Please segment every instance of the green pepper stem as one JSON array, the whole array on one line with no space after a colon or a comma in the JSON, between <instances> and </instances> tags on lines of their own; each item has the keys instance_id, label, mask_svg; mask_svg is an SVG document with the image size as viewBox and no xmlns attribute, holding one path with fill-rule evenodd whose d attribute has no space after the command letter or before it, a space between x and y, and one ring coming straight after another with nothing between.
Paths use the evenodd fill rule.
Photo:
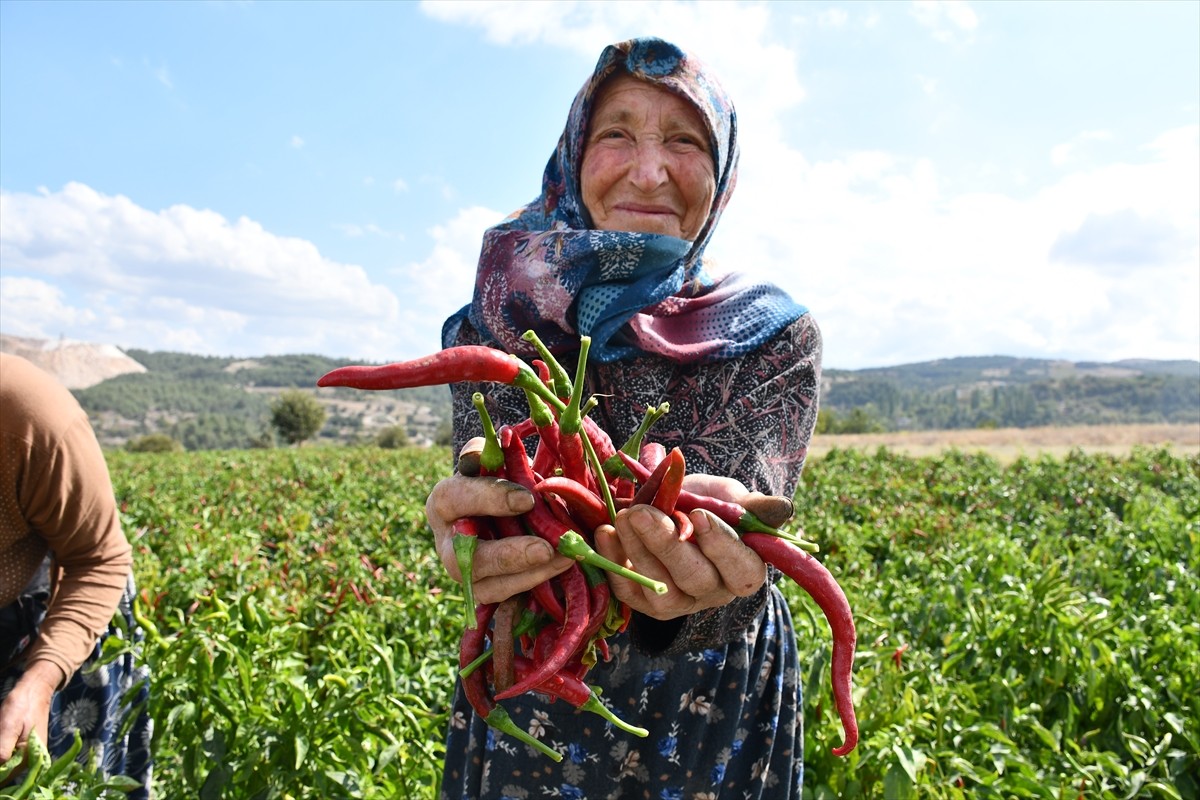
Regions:
<instances>
[{"instance_id":1,"label":"green pepper stem","mask_svg":"<svg viewBox=\"0 0 1200 800\"><path fill-rule=\"evenodd\" d=\"M658 406L647 408L638 427L622 446L620 450L635 459L639 456L642 443L646 434L655 423L670 411L670 403L665 401ZM605 461L603 466L605 474L609 477L632 479L633 477L629 469L616 453Z\"/></svg>"},{"instance_id":2,"label":"green pepper stem","mask_svg":"<svg viewBox=\"0 0 1200 800\"><path fill-rule=\"evenodd\" d=\"M495 426L487 410L483 393L475 392L472 397L473 403L481 419L484 435L484 446L480 456L480 465L488 474L495 474L504 468L504 455Z\"/></svg>"},{"instance_id":3,"label":"green pepper stem","mask_svg":"<svg viewBox=\"0 0 1200 800\"><path fill-rule=\"evenodd\" d=\"M808 553L813 554L820 552L820 546L816 543L799 537L776 528L772 528L764 524L759 528L749 528L743 527L739 524L738 531L747 533L754 532L764 533L773 536L787 542Z\"/></svg>"},{"instance_id":4,"label":"green pepper stem","mask_svg":"<svg viewBox=\"0 0 1200 800\"><path fill-rule=\"evenodd\" d=\"M590 697L578 708L599 715L616 727L626 732L644 738L650 734L647 729L629 724L615 715L599 698L594 690Z\"/></svg>"},{"instance_id":5,"label":"green pepper stem","mask_svg":"<svg viewBox=\"0 0 1200 800\"><path fill-rule=\"evenodd\" d=\"M577 364L575 381L566 406L561 412L559 418L559 426L562 433L570 435L580 434L582 427L581 407L584 379L586 375L586 366L591 340L590 336L581 336L579 355Z\"/></svg>"},{"instance_id":6,"label":"green pepper stem","mask_svg":"<svg viewBox=\"0 0 1200 800\"><path fill-rule=\"evenodd\" d=\"M466 626L471 629L477 628L477 623L475 611L476 606L473 591L473 562L478 540L476 536L456 532L452 537L452 545L461 576L465 599L465 610Z\"/></svg>"},{"instance_id":7,"label":"green pepper stem","mask_svg":"<svg viewBox=\"0 0 1200 800\"><path fill-rule=\"evenodd\" d=\"M493 656L493 651L490 647L466 665L458 670L460 677L467 678L477 669Z\"/></svg>"},{"instance_id":8,"label":"green pepper stem","mask_svg":"<svg viewBox=\"0 0 1200 800\"><path fill-rule=\"evenodd\" d=\"M589 468L592 472L601 491L601 497L604 502L609 518L610 524L614 524L617 510L610 486L605 476L604 470L590 437L582 433L581 438Z\"/></svg>"},{"instance_id":9,"label":"green pepper stem","mask_svg":"<svg viewBox=\"0 0 1200 800\"><path fill-rule=\"evenodd\" d=\"M556 762L562 761L562 755L545 744L518 727L502 706L496 705L489 714L485 717L485 721L488 725L501 732L511 736L538 750Z\"/></svg>"},{"instance_id":10,"label":"green pepper stem","mask_svg":"<svg viewBox=\"0 0 1200 800\"><path fill-rule=\"evenodd\" d=\"M602 556L592 548L580 534L574 531L567 531L559 538L558 551L562 554L574 559L608 571L626 578L652 590L657 594L661 595L667 593L668 589L665 583L649 578L614 562Z\"/></svg>"},{"instance_id":11,"label":"green pepper stem","mask_svg":"<svg viewBox=\"0 0 1200 800\"><path fill-rule=\"evenodd\" d=\"M557 360L534 331L531 329L526 331L521 335L524 340L533 344L541 359L548 367L555 394L562 398L571 395L572 385L570 377L562 365Z\"/></svg>"}]
</instances>

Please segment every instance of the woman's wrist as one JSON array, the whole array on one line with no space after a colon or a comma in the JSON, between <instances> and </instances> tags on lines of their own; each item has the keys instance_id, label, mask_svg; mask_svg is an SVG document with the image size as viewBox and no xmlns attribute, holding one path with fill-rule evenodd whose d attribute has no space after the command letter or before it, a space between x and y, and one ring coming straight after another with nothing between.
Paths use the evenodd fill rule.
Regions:
<instances>
[{"instance_id":1,"label":"woman's wrist","mask_svg":"<svg viewBox=\"0 0 1200 800\"><path fill-rule=\"evenodd\" d=\"M28 688L43 692L48 696L52 695L64 685L69 677L59 665L53 661L46 659L37 659L27 664L21 677L18 682Z\"/></svg>"}]
</instances>

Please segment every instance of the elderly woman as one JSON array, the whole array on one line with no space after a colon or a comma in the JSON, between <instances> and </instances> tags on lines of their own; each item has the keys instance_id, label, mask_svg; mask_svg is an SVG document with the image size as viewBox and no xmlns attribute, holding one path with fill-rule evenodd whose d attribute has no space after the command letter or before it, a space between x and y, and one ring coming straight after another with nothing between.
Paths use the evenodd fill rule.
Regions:
<instances>
[{"instance_id":1,"label":"elderly woman","mask_svg":"<svg viewBox=\"0 0 1200 800\"><path fill-rule=\"evenodd\" d=\"M672 410L652 431L652 438L686 453L690 488L738 501L777 524L788 518L817 414L821 340L812 317L778 288L731 274L715 275L702 255L735 183L738 152L734 109L714 76L692 56L659 39L637 39L608 47L573 103L564 133L544 173L540 197L485 234L473 302L445 323L443 345L482 344L533 357L521 333L533 328L571 370L581 334L592 337L586 387L602 401L591 416L620 443L635 430L647 408L669 400ZM803 771L799 666L791 617L770 570L724 524L702 512L692 512L694 542L679 543L672 522L650 506L634 506L595 533L597 548L605 555L669 585L662 597L614 576L613 593L635 610L627 632L611 638L611 659L594 666L587 677L618 716L650 730L648 739L633 738L586 714L528 693L505 705L518 725L568 755L560 765L487 728L457 689L449 732L442 798L749 798L798 799ZM470 515L515 515L531 509L532 496L505 480L462 474L472 459L460 458L460 472L435 486L426 512L446 568L458 578L449 537L453 520ZM531 588L564 570L569 562L535 536L480 542L473 574L477 602L497 602ZM480 425L470 397L482 390L494 418L514 423L528 414L524 395L505 386L454 383L455 439L462 454L477 448Z\"/></svg>"}]
</instances>

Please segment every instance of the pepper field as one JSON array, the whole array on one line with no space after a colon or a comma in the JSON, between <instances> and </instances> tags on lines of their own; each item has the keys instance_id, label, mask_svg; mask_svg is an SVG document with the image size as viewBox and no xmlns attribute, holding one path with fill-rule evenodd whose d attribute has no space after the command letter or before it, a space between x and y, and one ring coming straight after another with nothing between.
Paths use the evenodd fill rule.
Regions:
<instances>
[{"instance_id":1,"label":"pepper field","mask_svg":"<svg viewBox=\"0 0 1200 800\"><path fill-rule=\"evenodd\" d=\"M860 633L854 684L863 740L844 760L828 753L842 739L828 689L829 632L815 604L786 583L808 671L805 677L806 798L1200 798L1200 456L1140 448L1131 454L1020 458L1004 466L989 456L953 451L925 458L837 449L809 462L798 498L798 519L851 599ZM153 455L112 453L109 460L128 535L134 543L142 616L153 624L142 651L152 668L158 798L434 798L462 615L461 596L435 559L423 518L424 495L450 462L449 450L307 449ZM79 797L108 796L83 768L70 767L55 785L34 791L33 797L61 797L73 782ZM559 787L538 787L528 797L569 796Z\"/></svg>"}]
</instances>

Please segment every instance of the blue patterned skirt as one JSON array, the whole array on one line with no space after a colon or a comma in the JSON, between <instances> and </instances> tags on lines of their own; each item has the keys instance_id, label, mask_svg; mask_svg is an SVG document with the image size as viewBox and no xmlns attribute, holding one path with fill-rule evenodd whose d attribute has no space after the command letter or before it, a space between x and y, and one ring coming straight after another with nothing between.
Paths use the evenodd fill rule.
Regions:
<instances>
[{"instance_id":1,"label":"blue patterned skirt","mask_svg":"<svg viewBox=\"0 0 1200 800\"><path fill-rule=\"evenodd\" d=\"M142 634L132 616L132 604L135 593L134 580L130 576L112 623L96 643L91 656L51 700L47 748L55 759L68 751L78 730L85 745L78 758L81 764L95 761L106 776L122 775L138 781L141 786L126 795L133 800L150 800L152 762L150 744L153 724L148 712L150 674L147 666L139 657ZM49 593L48 560L17 601L1 610L0 645L0 674L0 702L6 697L23 672L18 656L34 642L44 616ZM135 643L114 658L101 659L105 643L112 636Z\"/></svg>"},{"instance_id":2,"label":"blue patterned skirt","mask_svg":"<svg viewBox=\"0 0 1200 800\"><path fill-rule=\"evenodd\" d=\"M506 736L497 734L475 715L457 686L448 736L441 800L642 800L800 800L803 775L803 736L800 671L791 613L779 591L772 588L762 614L734 641L722 647L686 653L678 657L653 657L638 653L624 634L611 638L612 659L589 672L588 681L603 690L602 699L625 721L649 729L650 735L643 739L618 731L595 715L576 711L564 702L547 703L534 693L502 703L519 726L566 756L559 764Z\"/></svg>"}]
</instances>

